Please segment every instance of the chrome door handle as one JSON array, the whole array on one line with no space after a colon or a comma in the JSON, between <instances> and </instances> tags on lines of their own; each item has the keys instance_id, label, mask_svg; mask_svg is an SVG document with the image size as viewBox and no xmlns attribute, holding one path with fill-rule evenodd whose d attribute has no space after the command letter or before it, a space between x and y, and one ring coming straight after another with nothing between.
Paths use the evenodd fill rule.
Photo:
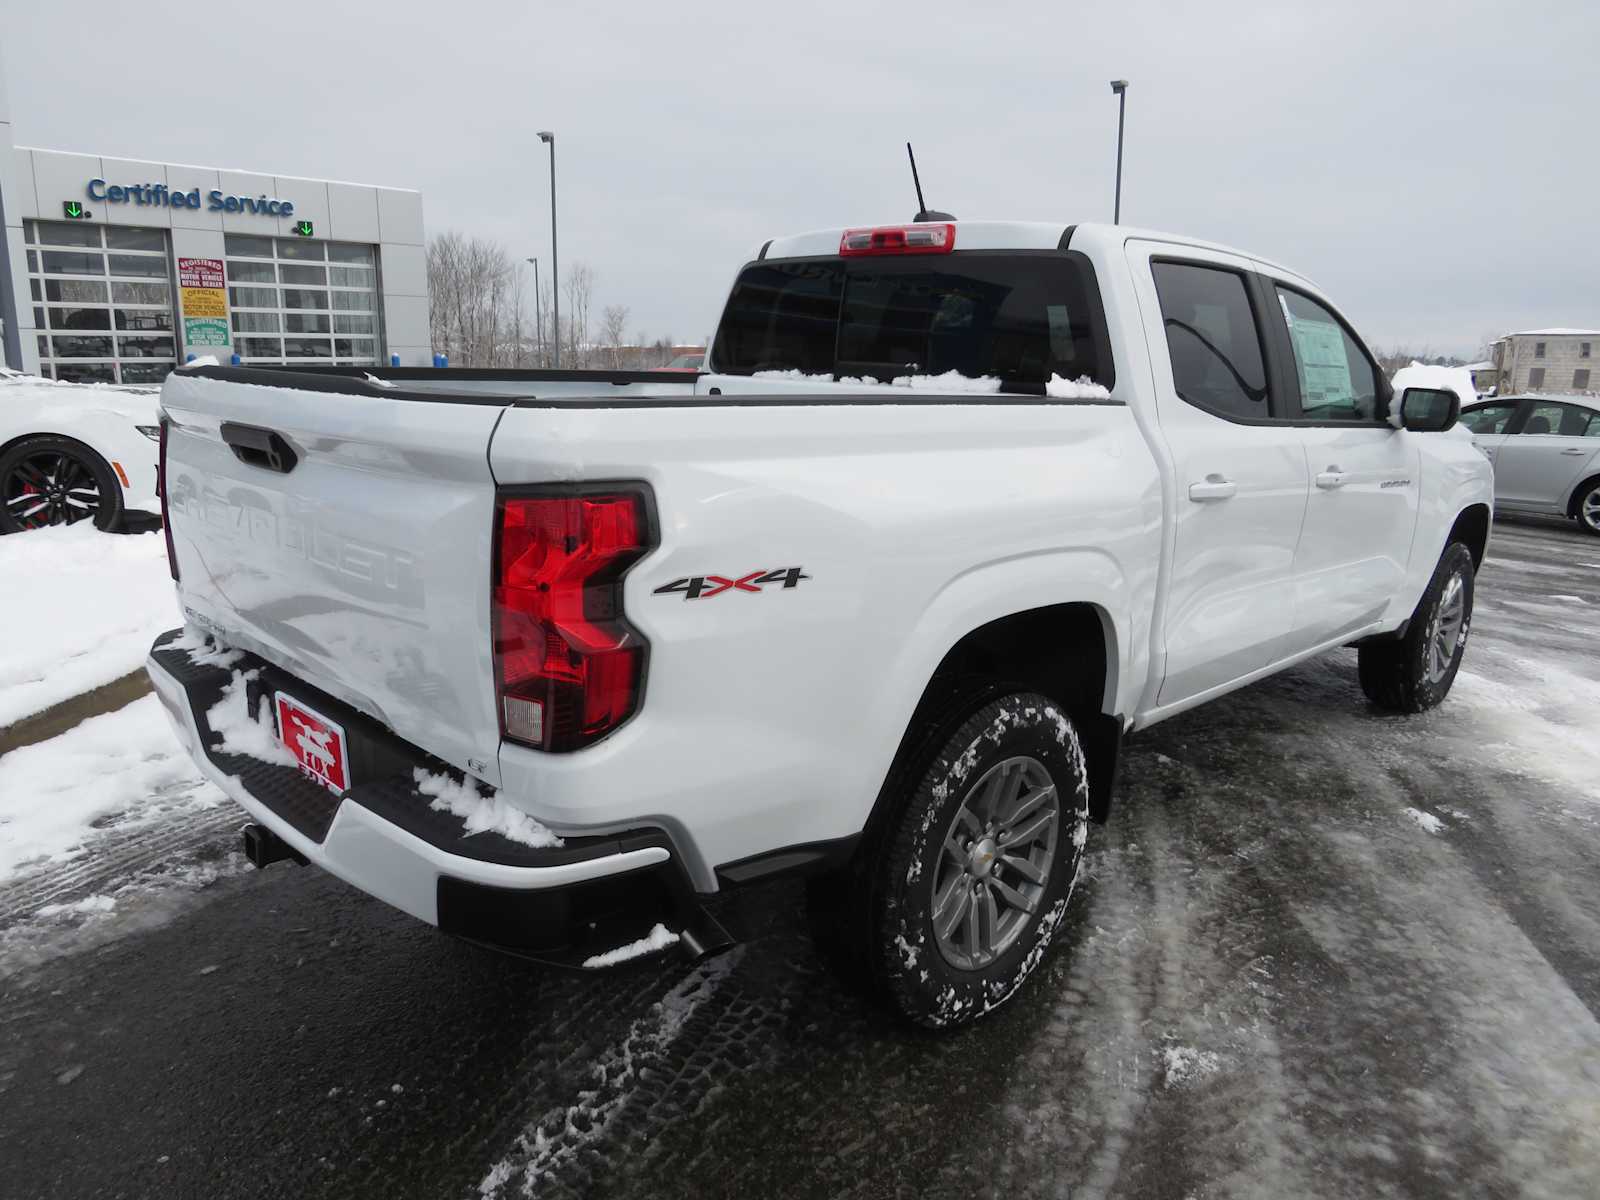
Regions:
<instances>
[{"instance_id":1,"label":"chrome door handle","mask_svg":"<svg viewBox=\"0 0 1600 1200\"><path fill-rule=\"evenodd\" d=\"M1237 490L1236 483L1222 476L1213 474L1207 476L1204 481L1191 483L1189 487L1189 498L1195 502L1206 502L1226 499L1235 495Z\"/></svg>"},{"instance_id":2,"label":"chrome door handle","mask_svg":"<svg viewBox=\"0 0 1600 1200\"><path fill-rule=\"evenodd\" d=\"M1563 455L1573 456L1588 455L1590 451L1580 448L1567 448L1560 450Z\"/></svg>"},{"instance_id":3,"label":"chrome door handle","mask_svg":"<svg viewBox=\"0 0 1600 1200\"><path fill-rule=\"evenodd\" d=\"M1345 485L1347 478L1346 474L1334 468L1316 475L1315 482L1317 487L1330 490L1339 488Z\"/></svg>"}]
</instances>

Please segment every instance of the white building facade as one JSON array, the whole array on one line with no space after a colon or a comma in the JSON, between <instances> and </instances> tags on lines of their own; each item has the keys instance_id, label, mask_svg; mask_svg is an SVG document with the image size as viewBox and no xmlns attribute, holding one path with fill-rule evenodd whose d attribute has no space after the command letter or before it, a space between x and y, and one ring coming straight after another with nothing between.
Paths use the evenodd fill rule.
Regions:
<instances>
[{"instance_id":1,"label":"white building facade","mask_svg":"<svg viewBox=\"0 0 1600 1200\"><path fill-rule=\"evenodd\" d=\"M4 361L14 368L63 380L154 383L190 355L212 355L222 362L322 365L430 364L429 323L422 199L418 191L15 146L0 79L0 201L8 255L0 264L0 321L5 322Z\"/></svg>"}]
</instances>

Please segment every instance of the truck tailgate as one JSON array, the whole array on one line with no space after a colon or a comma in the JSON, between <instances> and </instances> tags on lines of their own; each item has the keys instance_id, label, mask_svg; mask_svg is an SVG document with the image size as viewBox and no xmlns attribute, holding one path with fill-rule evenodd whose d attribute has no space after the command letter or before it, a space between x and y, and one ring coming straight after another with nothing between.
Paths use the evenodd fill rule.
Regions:
<instances>
[{"instance_id":1,"label":"truck tailgate","mask_svg":"<svg viewBox=\"0 0 1600 1200\"><path fill-rule=\"evenodd\" d=\"M486 452L505 399L463 402L442 397L402 398L356 381L334 390L301 390L286 376L278 387L179 372L164 385L161 403L169 419L166 488L185 618L381 721L406 740L497 785L498 735L490 638L490 571L495 492ZM271 455L249 447L275 434Z\"/></svg>"}]
</instances>

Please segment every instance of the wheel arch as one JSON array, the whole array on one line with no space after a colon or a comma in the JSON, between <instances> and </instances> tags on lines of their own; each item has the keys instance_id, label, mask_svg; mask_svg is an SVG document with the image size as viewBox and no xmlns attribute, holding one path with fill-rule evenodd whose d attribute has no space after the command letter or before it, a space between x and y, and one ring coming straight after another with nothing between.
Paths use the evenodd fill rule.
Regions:
<instances>
[{"instance_id":1,"label":"wheel arch","mask_svg":"<svg viewBox=\"0 0 1600 1200\"><path fill-rule=\"evenodd\" d=\"M1459 541L1466 545L1472 556L1475 570L1480 569L1485 555L1492 519L1490 507L1485 503L1475 503L1466 507L1457 515L1446 541L1446 546L1453 542Z\"/></svg>"},{"instance_id":2,"label":"wheel arch","mask_svg":"<svg viewBox=\"0 0 1600 1200\"><path fill-rule=\"evenodd\" d=\"M866 823L862 845L871 845L888 817L908 772L976 707L1001 694L1022 690L1038 692L1061 704L1073 719L1083 744L1091 791L1091 818L1103 824L1109 812L1110 794L1115 780L1124 720L1112 711L1117 693L1119 648L1116 625L1110 613L1098 603L1076 601L1031 608L994 618L963 634L945 653L926 683L904 731Z\"/></svg>"},{"instance_id":3,"label":"wheel arch","mask_svg":"<svg viewBox=\"0 0 1600 1200\"><path fill-rule=\"evenodd\" d=\"M1583 496L1593 487L1600 484L1600 472L1595 472L1579 481L1573 489L1566 505L1566 515L1575 519L1578 515L1578 507Z\"/></svg>"},{"instance_id":4,"label":"wheel arch","mask_svg":"<svg viewBox=\"0 0 1600 1200\"><path fill-rule=\"evenodd\" d=\"M13 436L0 444L0 456L4 455L18 445L27 441L40 438L59 438L73 443L92 453L103 462L121 487L121 481L113 468L114 455L107 452L106 448L83 436L81 431L71 433L53 429L35 429Z\"/></svg>"}]
</instances>

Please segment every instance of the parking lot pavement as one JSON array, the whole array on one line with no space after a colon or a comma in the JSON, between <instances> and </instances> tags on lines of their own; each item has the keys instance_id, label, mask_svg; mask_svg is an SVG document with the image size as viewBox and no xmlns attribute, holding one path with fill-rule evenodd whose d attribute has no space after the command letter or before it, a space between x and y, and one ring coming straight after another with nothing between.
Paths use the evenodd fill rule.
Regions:
<instances>
[{"instance_id":1,"label":"parking lot pavement","mask_svg":"<svg viewBox=\"0 0 1600 1200\"><path fill-rule=\"evenodd\" d=\"M1133 737L1111 824L1095 833L1084 883L1055 952L1030 989L985 1024L946 1038L905 1032L834 980L809 948L796 886L740 897L729 913L750 935L734 952L691 968L673 960L593 979L556 975L457 944L312 870L230 874L150 909L131 896L113 912L64 918L56 935L11 909L35 956L0 982L0 1158L16 1196L1109 1196L1594 1196L1600 1188L1600 647L1600 544L1569 525L1500 524L1481 576L1465 669L1442 709L1410 719L1379 714L1363 702L1352 652L1338 652ZM172 831L167 853L225 862L229 833L200 821ZM55 956L36 951L51 936L70 943Z\"/></svg>"}]
</instances>

